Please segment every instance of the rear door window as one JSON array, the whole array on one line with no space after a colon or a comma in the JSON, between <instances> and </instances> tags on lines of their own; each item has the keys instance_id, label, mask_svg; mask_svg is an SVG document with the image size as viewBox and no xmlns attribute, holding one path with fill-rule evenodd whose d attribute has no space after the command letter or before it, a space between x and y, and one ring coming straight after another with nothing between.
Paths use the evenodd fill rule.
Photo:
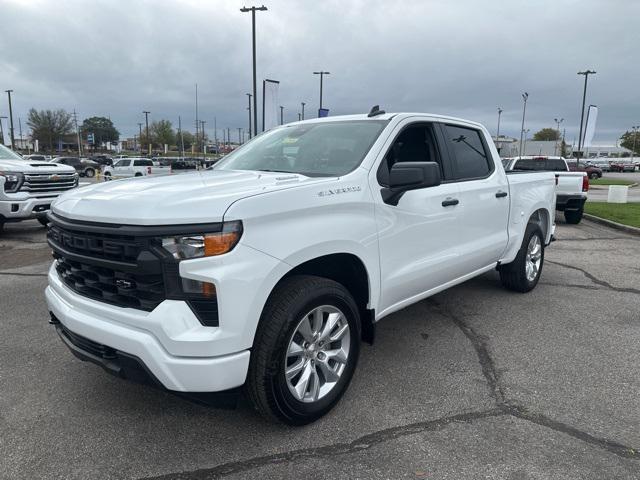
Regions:
<instances>
[{"instance_id":1,"label":"rear door window","mask_svg":"<svg viewBox=\"0 0 640 480\"><path fill-rule=\"evenodd\" d=\"M153 166L153 162L150 160L135 160L134 162L134 166Z\"/></svg>"},{"instance_id":2,"label":"rear door window","mask_svg":"<svg viewBox=\"0 0 640 480\"><path fill-rule=\"evenodd\" d=\"M486 177L494 170L494 166L488 150L485 145L480 131L472 128L446 124L444 128L445 140L454 165L454 175L456 180L460 181Z\"/></svg>"}]
</instances>

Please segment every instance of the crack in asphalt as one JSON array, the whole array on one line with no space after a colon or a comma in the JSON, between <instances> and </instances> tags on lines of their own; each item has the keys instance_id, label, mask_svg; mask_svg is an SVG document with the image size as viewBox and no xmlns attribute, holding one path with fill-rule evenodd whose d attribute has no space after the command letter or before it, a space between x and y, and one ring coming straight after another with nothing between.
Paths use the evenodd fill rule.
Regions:
<instances>
[{"instance_id":1,"label":"crack in asphalt","mask_svg":"<svg viewBox=\"0 0 640 480\"><path fill-rule=\"evenodd\" d=\"M595 237L583 238L573 237L571 238L565 238L557 239L563 241L561 242L574 241L579 241L584 242L588 241L619 240L631 240L634 238L632 237Z\"/></svg>"},{"instance_id":2,"label":"crack in asphalt","mask_svg":"<svg viewBox=\"0 0 640 480\"><path fill-rule=\"evenodd\" d=\"M602 437L597 437L575 427L550 418L540 413L530 411L525 407L507 399L497 370L488 348L485 338L478 334L458 316L433 299L427 300L439 313L452 321L463 333L471 343L475 350L484 375L490 389L490 395L496 399L497 407L507 414L512 416L568 435L577 439L608 451L618 456L629 459L640 460L640 450Z\"/></svg>"},{"instance_id":3,"label":"crack in asphalt","mask_svg":"<svg viewBox=\"0 0 640 480\"><path fill-rule=\"evenodd\" d=\"M7 276L15 276L36 277L45 277L49 274L45 273L30 273L10 272L0 272L0 275Z\"/></svg>"},{"instance_id":4,"label":"crack in asphalt","mask_svg":"<svg viewBox=\"0 0 640 480\"><path fill-rule=\"evenodd\" d=\"M597 285L601 286L613 291L625 293L640 294L640 289L638 289L627 287L618 287L614 286L607 282L599 279L584 269L571 265L566 264L559 262L553 261L546 259L546 262L566 268L574 270L581 272L584 276Z\"/></svg>"},{"instance_id":5,"label":"crack in asphalt","mask_svg":"<svg viewBox=\"0 0 640 480\"><path fill-rule=\"evenodd\" d=\"M541 285L558 287L569 288L576 288L590 290L604 290L604 289L597 286L592 285L570 284L566 284L547 282L540 282L537 284Z\"/></svg>"},{"instance_id":6,"label":"crack in asphalt","mask_svg":"<svg viewBox=\"0 0 640 480\"><path fill-rule=\"evenodd\" d=\"M433 420L392 427L359 437L349 442L340 443L324 446L301 449L226 463L214 467L190 471L173 473L150 477L143 477L138 480L208 480L242 472L265 466L281 464L309 458L330 458L336 455L352 454L369 449L379 444L407 436L430 431L439 431L453 423L471 423L476 420L492 417L504 416L511 414L500 408L452 415Z\"/></svg>"}]
</instances>

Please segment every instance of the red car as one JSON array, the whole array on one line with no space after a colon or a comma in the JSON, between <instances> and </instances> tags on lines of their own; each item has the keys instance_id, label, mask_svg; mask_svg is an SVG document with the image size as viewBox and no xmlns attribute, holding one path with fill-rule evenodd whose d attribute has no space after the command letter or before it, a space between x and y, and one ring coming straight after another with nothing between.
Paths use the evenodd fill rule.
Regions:
<instances>
[{"instance_id":1,"label":"red car","mask_svg":"<svg viewBox=\"0 0 640 480\"><path fill-rule=\"evenodd\" d=\"M587 166L585 162L583 161L580 162L580 166L578 169L576 161L567 160L567 164L569 168L569 170L574 172L577 171L586 172L589 178L591 179L602 178L602 169L594 166Z\"/></svg>"},{"instance_id":2,"label":"red car","mask_svg":"<svg viewBox=\"0 0 640 480\"><path fill-rule=\"evenodd\" d=\"M629 161L625 162L614 162L610 163L610 171L615 172L634 172L635 170L635 164Z\"/></svg>"}]
</instances>

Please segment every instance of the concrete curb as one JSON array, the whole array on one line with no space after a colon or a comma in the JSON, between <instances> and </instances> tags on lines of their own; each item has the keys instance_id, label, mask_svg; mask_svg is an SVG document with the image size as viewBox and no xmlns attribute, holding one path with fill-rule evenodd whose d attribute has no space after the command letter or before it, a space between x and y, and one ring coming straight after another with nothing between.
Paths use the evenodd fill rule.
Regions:
<instances>
[{"instance_id":1,"label":"concrete curb","mask_svg":"<svg viewBox=\"0 0 640 480\"><path fill-rule=\"evenodd\" d=\"M614 229L623 231L630 234L640 236L640 228L635 227L622 224L601 218L590 214L584 213L583 217L588 220Z\"/></svg>"}]
</instances>

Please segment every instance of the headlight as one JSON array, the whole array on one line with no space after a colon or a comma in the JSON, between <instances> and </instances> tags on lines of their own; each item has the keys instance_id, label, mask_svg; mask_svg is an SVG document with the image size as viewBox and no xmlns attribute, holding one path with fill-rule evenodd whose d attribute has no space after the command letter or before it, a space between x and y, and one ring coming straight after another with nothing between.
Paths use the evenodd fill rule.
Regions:
<instances>
[{"instance_id":1,"label":"headlight","mask_svg":"<svg viewBox=\"0 0 640 480\"><path fill-rule=\"evenodd\" d=\"M162 238L162 245L165 250L172 254L175 259L179 260L220 255L228 252L232 250L238 242L242 234L242 223L239 221L224 223L222 232L197 234Z\"/></svg>"},{"instance_id":2,"label":"headlight","mask_svg":"<svg viewBox=\"0 0 640 480\"><path fill-rule=\"evenodd\" d=\"M0 177L3 177L5 179L4 186L4 191L8 193L13 193L18 191L23 182L24 178L23 174L18 172L6 172L0 171Z\"/></svg>"}]
</instances>

